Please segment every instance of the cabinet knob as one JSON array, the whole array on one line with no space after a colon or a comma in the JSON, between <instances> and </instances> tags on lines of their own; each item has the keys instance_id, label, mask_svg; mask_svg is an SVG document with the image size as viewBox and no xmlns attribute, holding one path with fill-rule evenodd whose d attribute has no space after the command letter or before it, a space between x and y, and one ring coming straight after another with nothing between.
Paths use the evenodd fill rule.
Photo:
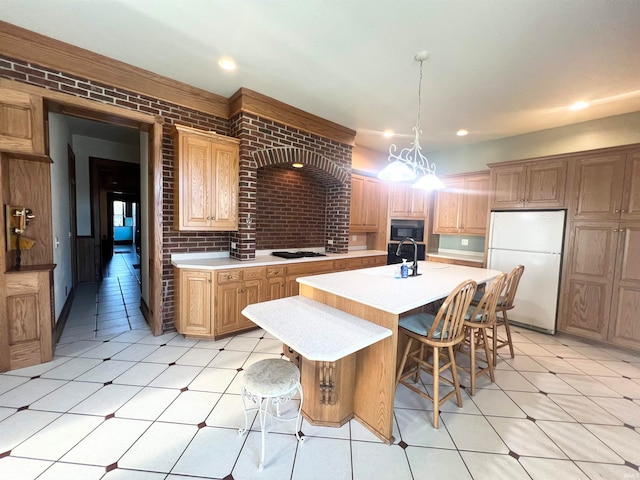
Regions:
<instances>
[{"instance_id":1,"label":"cabinet knob","mask_svg":"<svg viewBox=\"0 0 640 480\"><path fill-rule=\"evenodd\" d=\"M620 210L618 209L616 209L614 213L620 213Z\"/></svg>"},{"instance_id":2,"label":"cabinet knob","mask_svg":"<svg viewBox=\"0 0 640 480\"><path fill-rule=\"evenodd\" d=\"M230 274L228 274L227 277L227 279L230 279L228 280L232 279L232 275Z\"/></svg>"},{"instance_id":3,"label":"cabinet knob","mask_svg":"<svg viewBox=\"0 0 640 480\"><path fill-rule=\"evenodd\" d=\"M620 230L617 229L613 229L613 232L616 233Z\"/></svg>"},{"instance_id":4,"label":"cabinet knob","mask_svg":"<svg viewBox=\"0 0 640 480\"><path fill-rule=\"evenodd\" d=\"M627 211L624 209L621 210L622 213L626 213Z\"/></svg>"}]
</instances>

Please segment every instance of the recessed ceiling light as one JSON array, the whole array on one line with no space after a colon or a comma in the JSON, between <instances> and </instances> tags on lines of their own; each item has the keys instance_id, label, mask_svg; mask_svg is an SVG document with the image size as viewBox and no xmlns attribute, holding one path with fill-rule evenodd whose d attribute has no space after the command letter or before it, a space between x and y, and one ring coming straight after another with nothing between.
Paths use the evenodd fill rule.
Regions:
<instances>
[{"instance_id":1,"label":"recessed ceiling light","mask_svg":"<svg viewBox=\"0 0 640 480\"><path fill-rule=\"evenodd\" d=\"M383 134L384 137L392 137L394 136L394 132L391 130L385 130Z\"/></svg>"},{"instance_id":2,"label":"recessed ceiling light","mask_svg":"<svg viewBox=\"0 0 640 480\"><path fill-rule=\"evenodd\" d=\"M468 135L469 132L465 129L461 129L456 132L457 137L458 136L464 136Z\"/></svg>"},{"instance_id":3,"label":"recessed ceiling light","mask_svg":"<svg viewBox=\"0 0 640 480\"><path fill-rule=\"evenodd\" d=\"M222 69L227 70L235 70L236 68L236 63L231 59L227 57L222 57L218 62L218 64Z\"/></svg>"},{"instance_id":4,"label":"recessed ceiling light","mask_svg":"<svg viewBox=\"0 0 640 480\"><path fill-rule=\"evenodd\" d=\"M588 107L589 105L589 103L583 101L579 101L571 105L570 108L572 110L581 110Z\"/></svg>"},{"instance_id":5,"label":"recessed ceiling light","mask_svg":"<svg viewBox=\"0 0 640 480\"><path fill-rule=\"evenodd\" d=\"M297 168L303 168L303 164L301 163L294 163L293 162L292 167Z\"/></svg>"}]
</instances>

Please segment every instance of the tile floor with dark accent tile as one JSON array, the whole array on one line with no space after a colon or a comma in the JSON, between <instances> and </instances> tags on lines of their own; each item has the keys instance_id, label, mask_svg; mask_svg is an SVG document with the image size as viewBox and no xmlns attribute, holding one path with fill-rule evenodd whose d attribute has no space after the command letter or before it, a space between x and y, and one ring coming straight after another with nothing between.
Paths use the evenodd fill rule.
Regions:
<instances>
[{"instance_id":1,"label":"tile floor with dark accent tile","mask_svg":"<svg viewBox=\"0 0 640 480\"><path fill-rule=\"evenodd\" d=\"M257 471L261 439L255 419L248 436L238 436L237 429L245 424L240 393L243 370L259 359L280 356L281 344L260 329L218 341L186 339L173 332L154 338L145 324L131 324L126 299L127 283L119 278L82 290L75 298L68 329L89 324L87 331L65 330L52 362L0 374L0 480L90 480L267 479L282 480L345 479L349 480L496 479L640 479L640 355L563 335L550 336L514 327L515 359L501 354L496 371L496 384L480 377L474 398L463 389L463 408L450 401L442 405L440 429L431 427L433 409L430 403L401 385L396 394L394 426L395 444L386 446L354 419L340 428L319 427L303 422L304 444L296 442L292 424L276 424L268 436L266 469ZM108 290L111 303L120 298L124 311L119 325L100 329L100 298ZM421 376L421 389L432 390L429 375ZM461 373L462 385L468 385L468 377Z\"/></svg>"}]
</instances>

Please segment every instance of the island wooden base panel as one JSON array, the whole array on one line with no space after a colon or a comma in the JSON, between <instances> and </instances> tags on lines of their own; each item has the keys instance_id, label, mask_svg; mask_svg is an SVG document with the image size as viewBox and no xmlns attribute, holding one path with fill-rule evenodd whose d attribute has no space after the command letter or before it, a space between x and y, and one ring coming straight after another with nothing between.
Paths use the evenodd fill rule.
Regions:
<instances>
[{"instance_id":1,"label":"island wooden base panel","mask_svg":"<svg viewBox=\"0 0 640 480\"><path fill-rule=\"evenodd\" d=\"M377 436L387 443L393 443L393 412L395 392L395 380L397 357L398 327L398 315L388 313L336 295L302 284L300 284L300 295L307 297L387 328L393 332L391 336L357 352L355 356L355 378L353 384L353 394L349 395L343 390L338 401L353 401L352 412L357 419ZM305 391L305 404L307 401L307 392L303 382L303 391ZM314 421L318 421L317 417L311 416ZM304 407L308 412L311 407Z\"/></svg>"}]
</instances>

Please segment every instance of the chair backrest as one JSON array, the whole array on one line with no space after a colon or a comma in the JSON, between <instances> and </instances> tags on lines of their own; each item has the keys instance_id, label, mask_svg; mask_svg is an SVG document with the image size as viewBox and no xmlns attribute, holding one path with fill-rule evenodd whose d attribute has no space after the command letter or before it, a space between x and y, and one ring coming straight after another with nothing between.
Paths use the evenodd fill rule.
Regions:
<instances>
[{"instance_id":1,"label":"chair backrest","mask_svg":"<svg viewBox=\"0 0 640 480\"><path fill-rule=\"evenodd\" d=\"M483 296L469 317L470 321L469 323L480 324L491 326L495 321L496 308L500 297L505 287L507 277L507 273L500 273L491 283L485 291Z\"/></svg>"},{"instance_id":2,"label":"chair backrest","mask_svg":"<svg viewBox=\"0 0 640 480\"><path fill-rule=\"evenodd\" d=\"M433 341L438 341L444 343L463 337L464 319L468 308L477 288L476 282L472 280L466 280L459 284L447 297L442 304L426 337ZM436 331L442 332L440 335L436 336Z\"/></svg>"},{"instance_id":3,"label":"chair backrest","mask_svg":"<svg viewBox=\"0 0 640 480\"><path fill-rule=\"evenodd\" d=\"M515 296L521 278L525 268L523 265L517 265L508 275L504 289L504 293L501 297L498 303L498 309L509 309L513 308Z\"/></svg>"}]
</instances>

